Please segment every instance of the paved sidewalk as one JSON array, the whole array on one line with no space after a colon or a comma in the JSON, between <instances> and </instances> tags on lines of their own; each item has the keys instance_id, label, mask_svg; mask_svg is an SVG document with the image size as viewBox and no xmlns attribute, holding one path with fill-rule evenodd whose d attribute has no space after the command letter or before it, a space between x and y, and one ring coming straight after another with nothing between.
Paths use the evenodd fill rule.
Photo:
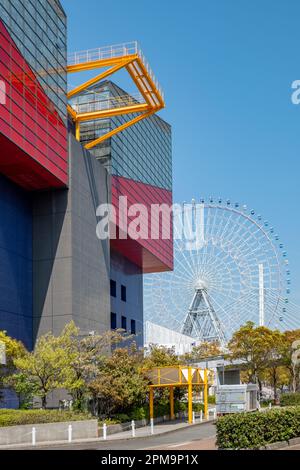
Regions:
<instances>
[{"instance_id":1,"label":"paved sidewalk","mask_svg":"<svg viewBox=\"0 0 300 470\"><path fill-rule=\"evenodd\" d=\"M183 422L178 420L174 421L169 421L154 425L154 435L158 435L172 432L180 429L184 429L188 427L197 426L205 423L214 422L214 419L205 420L201 423L198 418L194 424L188 424L187 422ZM115 440L134 439L132 435L132 429L107 436L107 440ZM146 427L139 428L135 430L136 435L135 439L144 437L151 436L151 426L144 426ZM100 437L100 440L103 441L103 438Z\"/></svg>"},{"instance_id":2,"label":"paved sidewalk","mask_svg":"<svg viewBox=\"0 0 300 470\"><path fill-rule=\"evenodd\" d=\"M154 433L152 436L150 426L136 429L136 437L134 438L131 430L118 433L107 436L107 440L104 440L101 436L94 439L86 439L74 440L69 444L65 441L55 441L39 443L34 447L27 444L21 445L0 446L0 450L11 449L17 450L20 449L41 449L47 447L83 444L104 444L114 443L117 445L118 441L124 441L129 440L132 442L137 441L141 441L146 438L150 437L154 438L158 436L166 435L174 433L177 431L204 425L209 423L213 423L214 419L205 420L201 423L199 419L194 424L190 424L178 420L161 423L154 426ZM211 442L209 445L213 445Z\"/></svg>"}]
</instances>

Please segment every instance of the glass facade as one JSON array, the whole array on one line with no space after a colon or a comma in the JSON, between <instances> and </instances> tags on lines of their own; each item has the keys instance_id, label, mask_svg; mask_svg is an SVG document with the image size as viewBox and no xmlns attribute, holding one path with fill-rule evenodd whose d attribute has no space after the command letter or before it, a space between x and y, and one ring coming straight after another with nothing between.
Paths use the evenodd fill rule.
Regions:
<instances>
[{"instance_id":1,"label":"glass facade","mask_svg":"<svg viewBox=\"0 0 300 470\"><path fill-rule=\"evenodd\" d=\"M62 52L58 46L53 44L52 30L55 24L65 31L64 17L58 3L52 0L42 1L1 0L0 7L0 80L4 82L6 90L6 104L0 107L0 141L2 148L0 155L0 171L15 182L26 189L32 190L66 186L68 179L68 164L66 114L66 80L65 76L66 58L66 46ZM53 78L57 81L56 89L49 86ZM54 33L58 38L60 34L55 29ZM61 35L61 41L65 40L65 35ZM42 22L41 17L46 18Z\"/></svg>"},{"instance_id":2,"label":"glass facade","mask_svg":"<svg viewBox=\"0 0 300 470\"><path fill-rule=\"evenodd\" d=\"M140 122L125 130L91 150L93 154L107 165L112 175L120 176L161 188L172 190L172 147L171 126L159 117L155 115ZM95 102L95 106L101 101L101 109L105 108L105 100L108 106L112 98L129 96L126 92L110 81L105 81L100 85L73 99L71 103L83 113L85 105ZM81 125L81 142L87 143L99 137L108 131L130 120L133 116L124 115L109 119L91 122L86 122Z\"/></svg>"},{"instance_id":3,"label":"glass facade","mask_svg":"<svg viewBox=\"0 0 300 470\"><path fill-rule=\"evenodd\" d=\"M66 123L67 116L67 112L66 108L67 102L66 94L67 90L67 75L66 71L67 51L66 45L67 41L66 36L66 16L58 0L1 0L0 5L0 17L18 48L22 55L26 60L36 75L42 87Z\"/></svg>"}]
</instances>

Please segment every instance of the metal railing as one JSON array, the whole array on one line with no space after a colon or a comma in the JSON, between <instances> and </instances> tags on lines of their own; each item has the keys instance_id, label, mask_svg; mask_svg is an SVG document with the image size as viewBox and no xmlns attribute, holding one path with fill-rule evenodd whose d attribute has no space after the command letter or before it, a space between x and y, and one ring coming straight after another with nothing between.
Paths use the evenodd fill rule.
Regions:
<instances>
[{"instance_id":1,"label":"metal railing","mask_svg":"<svg viewBox=\"0 0 300 470\"><path fill-rule=\"evenodd\" d=\"M67 59L68 66L78 65L90 62L95 62L108 59L119 58L128 56L133 55L138 55L138 56L145 67L149 76L155 85L162 98L164 98L163 92L147 60L136 41L126 43L108 46L82 51L71 53L68 56L68 61Z\"/></svg>"},{"instance_id":2,"label":"metal railing","mask_svg":"<svg viewBox=\"0 0 300 470\"><path fill-rule=\"evenodd\" d=\"M83 64L89 62L99 61L107 59L125 57L125 56L138 54L138 43L135 41L126 43L108 46L82 51L72 53L68 55L68 66Z\"/></svg>"},{"instance_id":3,"label":"metal railing","mask_svg":"<svg viewBox=\"0 0 300 470\"><path fill-rule=\"evenodd\" d=\"M86 102L78 103L71 103L72 108L79 114L95 112L105 110L124 107L131 106L138 104L142 104L145 102L141 94L136 94L132 95L126 95L114 97L108 97L100 99L94 99L88 102L88 94Z\"/></svg>"}]
</instances>

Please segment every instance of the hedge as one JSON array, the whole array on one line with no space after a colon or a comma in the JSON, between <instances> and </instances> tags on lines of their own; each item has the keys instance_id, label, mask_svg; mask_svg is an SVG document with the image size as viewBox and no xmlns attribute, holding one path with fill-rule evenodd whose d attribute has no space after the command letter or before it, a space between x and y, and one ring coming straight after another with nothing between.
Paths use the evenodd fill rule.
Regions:
<instances>
[{"instance_id":1,"label":"hedge","mask_svg":"<svg viewBox=\"0 0 300 470\"><path fill-rule=\"evenodd\" d=\"M291 406L300 405L300 393L298 392L296 393L285 393L281 395L280 400L280 405L283 406Z\"/></svg>"},{"instance_id":2,"label":"hedge","mask_svg":"<svg viewBox=\"0 0 300 470\"><path fill-rule=\"evenodd\" d=\"M256 449L271 443L282 441L286 441L292 438L300 437L300 407L291 407L287 408L281 408L260 412L232 414L221 417L217 422L217 444L220 449Z\"/></svg>"},{"instance_id":3,"label":"hedge","mask_svg":"<svg viewBox=\"0 0 300 470\"><path fill-rule=\"evenodd\" d=\"M90 415L81 413L68 411L50 410L22 410L0 409L0 427L31 424L40 424L61 422L72 421L79 421L83 420L90 419Z\"/></svg>"}]
</instances>

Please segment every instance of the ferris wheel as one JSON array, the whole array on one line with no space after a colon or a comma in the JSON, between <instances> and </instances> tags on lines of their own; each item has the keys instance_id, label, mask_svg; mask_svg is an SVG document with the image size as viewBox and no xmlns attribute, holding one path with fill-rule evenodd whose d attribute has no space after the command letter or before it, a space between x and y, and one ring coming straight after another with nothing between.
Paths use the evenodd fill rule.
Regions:
<instances>
[{"instance_id":1,"label":"ferris wheel","mask_svg":"<svg viewBox=\"0 0 300 470\"><path fill-rule=\"evenodd\" d=\"M199 341L218 341L223 347L229 341L234 331L248 321L275 329L284 329L300 327L295 311L289 313L289 299L291 279L287 253L273 227L257 213L240 204L210 198L208 202L202 199L199 203L195 201L178 205L174 211L174 271L146 275L144 282L144 304L145 320L189 336Z\"/></svg>"}]
</instances>

